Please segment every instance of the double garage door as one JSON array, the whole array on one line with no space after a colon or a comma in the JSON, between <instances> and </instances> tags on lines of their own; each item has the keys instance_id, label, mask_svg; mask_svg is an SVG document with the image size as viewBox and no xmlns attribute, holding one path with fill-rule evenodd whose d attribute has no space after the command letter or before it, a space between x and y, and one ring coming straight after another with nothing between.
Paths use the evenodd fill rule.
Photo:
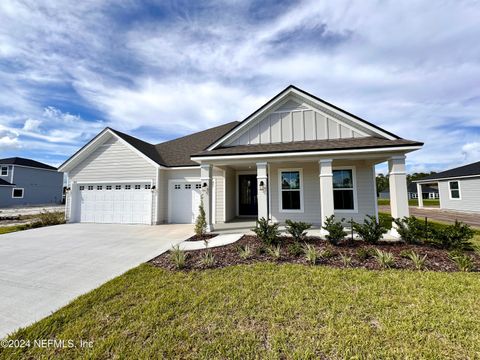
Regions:
<instances>
[{"instance_id":1,"label":"double garage door","mask_svg":"<svg viewBox=\"0 0 480 360\"><path fill-rule=\"evenodd\" d=\"M135 182L136 183L84 184L79 186L79 216L80 222L97 223L145 224L152 224L152 192L150 183Z\"/></svg>"}]
</instances>

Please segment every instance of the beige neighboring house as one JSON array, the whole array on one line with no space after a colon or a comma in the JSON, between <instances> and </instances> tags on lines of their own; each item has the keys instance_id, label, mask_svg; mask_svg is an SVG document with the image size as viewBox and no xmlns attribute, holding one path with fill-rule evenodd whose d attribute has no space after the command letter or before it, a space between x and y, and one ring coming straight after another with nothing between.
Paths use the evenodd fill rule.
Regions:
<instances>
[{"instance_id":1,"label":"beige neighboring house","mask_svg":"<svg viewBox=\"0 0 480 360\"><path fill-rule=\"evenodd\" d=\"M430 185L438 186L440 203L440 209L461 211L470 212L480 212L480 161L474 163L451 169L438 173L429 176L416 181L417 185L417 191L420 192ZM419 199L419 207L423 207L423 199Z\"/></svg>"},{"instance_id":2,"label":"beige neighboring house","mask_svg":"<svg viewBox=\"0 0 480 360\"><path fill-rule=\"evenodd\" d=\"M392 216L399 217L408 216L407 187L405 169L406 154L422 147L422 143L404 139L293 86L289 86L241 122L233 122L163 143L151 144L110 128L105 129L63 164L59 170L68 174L67 217L70 222L139 224L194 223L202 196L210 231L217 224L243 217L265 218L282 223L287 219L304 221L319 225L330 215L361 221L367 215L377 215L375 165L388 161Z\"/></svg>"}]
</instances>

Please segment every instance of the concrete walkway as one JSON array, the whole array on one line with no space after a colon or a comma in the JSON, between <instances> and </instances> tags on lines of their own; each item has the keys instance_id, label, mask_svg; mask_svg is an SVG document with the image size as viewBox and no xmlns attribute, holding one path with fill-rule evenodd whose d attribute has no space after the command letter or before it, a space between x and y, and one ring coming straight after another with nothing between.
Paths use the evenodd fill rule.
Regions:
<instances>
[{"instance_id":1,"label":"concrete walkway","mask_svg":"<svg viewBox=\"0 0 480 360\"><path fill-rule=\"evenodd\" d=\"M193 235L193 225L168 225L150 226L146 225L68 224L35 229L0 235L0 338L21 327L31 324L72 301L76 297L93 289L136 266L164 252Z\"/></svg>"},{"instance_id":2,"label":"concrete walkway","mask_svg":"<svg viewBox=\"0 0 480 360\"><path fill-rule=\"evenodd\" d=\"M208 245L207 247L204 241L186 241L179 244L179 248L186 251L204 249L217 247L227 245L235 242L242 238L244 234L225 234L223 235L219 235L213 238L208 241Z\"/></svg>"}]
</instances>

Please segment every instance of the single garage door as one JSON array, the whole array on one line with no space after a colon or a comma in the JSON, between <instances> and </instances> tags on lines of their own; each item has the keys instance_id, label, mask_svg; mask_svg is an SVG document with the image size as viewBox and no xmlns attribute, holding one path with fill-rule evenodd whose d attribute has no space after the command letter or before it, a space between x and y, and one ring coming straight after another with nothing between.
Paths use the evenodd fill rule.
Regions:
<instances>
[{"instance_id":1,"label":"single garage door","mask_svg":"<svg viewBox=\"0 0 480 360\"><path fill-rule=\"evenodd\" d=\"M170 184L169 192L170 198L170 211L169 222L174 223L194 223L198 214L201 197L201 182L173 181Z\"/></svg>"},{"instance_id":2,"label":"single garage door","mask_svg":"<svg viewBox=\"0 0 480 360\"><path fill-rule=\"evenodd\" d=\"M87 184L83 184L79 186L80 205L79 214L80 222L95 223L147 224L151 224L152 215L152 192L150 183L135 182L137 183Z\"/></svg>"}]
</instances>

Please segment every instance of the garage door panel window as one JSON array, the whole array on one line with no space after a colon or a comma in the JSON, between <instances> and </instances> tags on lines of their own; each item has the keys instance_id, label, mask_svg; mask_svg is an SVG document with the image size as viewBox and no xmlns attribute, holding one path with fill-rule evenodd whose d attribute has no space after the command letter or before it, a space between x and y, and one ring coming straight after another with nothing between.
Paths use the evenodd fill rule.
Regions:
<instances>
[{"instance_id":1,"label":"garage door panel window","mask_svg":"<svg viewBox=\"0 0 480 360\"><path fill-rule=\"evenodd\" d=\"M280 212L303 212L303 184L302 173L301 169L283 169L279 171L280 193Z\"/></svg>"},{"instance_id":2,"label":"garage door panel window","mask_svg":"<svg viewBox=\"0 0 480 360\"><path fill-rule=\"evenodd\" d=\"M461 199L460 185L458 181L450 181L449 184L450 199L457 200Z\"/></svg>"},{"instance_id":3,"label":"garage door panel window","mask_svg":"<svg viewBox=\"0 0 480 360\"><path fill-rule=\"evenodd\" d=\"M341 169L337 170L333 170L333 184L334 210L339 211L353 211L356 209L354 184L354 173L352 169Z\"/></svg>"}]
</instances>

